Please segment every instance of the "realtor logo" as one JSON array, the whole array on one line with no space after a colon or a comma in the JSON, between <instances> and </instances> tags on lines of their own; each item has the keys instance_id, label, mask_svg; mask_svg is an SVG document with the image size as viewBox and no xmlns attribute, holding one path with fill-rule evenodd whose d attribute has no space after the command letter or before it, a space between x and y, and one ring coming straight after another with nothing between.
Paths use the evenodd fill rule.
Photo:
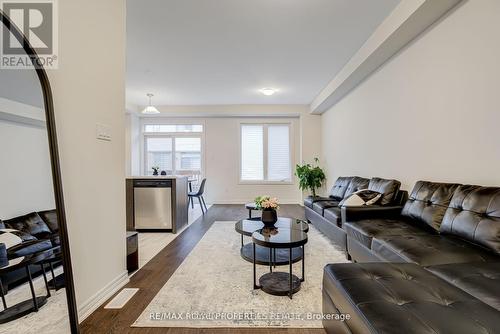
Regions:
<instances>
[{"instance_id":1,"label":"realtor logo","mask_svg":"<svg viewBox=\"0 0 500 334\"><path fill-rule=\"evenodd\" d=\"M40 58L33 64L32 59L25 52L22 45L12 33L3 27L2 41L1 46L1 58L0 67L17 69L38 67L43 66L44 68L55 69L58 63L57 49L57 5L56 0L0 0L1 7L3 11L27 38L31 45Z\"/></svg>"}]
</instances>

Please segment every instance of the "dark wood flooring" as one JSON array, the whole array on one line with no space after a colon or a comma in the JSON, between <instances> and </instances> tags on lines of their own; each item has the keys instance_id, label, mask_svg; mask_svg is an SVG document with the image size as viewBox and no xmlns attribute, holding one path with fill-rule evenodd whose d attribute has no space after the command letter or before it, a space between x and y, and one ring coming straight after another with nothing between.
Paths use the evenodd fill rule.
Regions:
<instances>
[{"instance_id":1,"label":"dark wood flooring","mask_svg":"<svg viewBox=\"0 0 500 334\"><path fill-rule=\"evenodd\" d=\"M134 328L130 327L172 275L215 221L239 220L248 217L248 212L243 205L213 205L206 214L193 223L134 275L126 286L140 289L135 295L122 309L116 310L103 309L107 302L87 318L81 325L81 332L86 334L111 333L145 333L190 334L198 333L223 334L237 333L241 334L254 333L269 334L273 333L292 334L304 333L317 334L325 334L323 329L291 329L261 328L257 329L241 328L213 328L209 329L189 328ZM280 205L280 216L304 218L304 209L298 205Z\"/></svg>"}]
</instances>

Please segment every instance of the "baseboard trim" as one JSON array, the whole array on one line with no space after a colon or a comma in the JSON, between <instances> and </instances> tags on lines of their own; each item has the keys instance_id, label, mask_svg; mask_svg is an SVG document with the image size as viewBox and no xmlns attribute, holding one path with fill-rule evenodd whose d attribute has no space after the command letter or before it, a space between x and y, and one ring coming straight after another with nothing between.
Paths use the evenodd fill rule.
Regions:
<instances>
[{"instance_id":1,"label":"baseboard trim","mask_svg":"<svg viewBox=\"0 0 500 334\"><path fill-rule=\"evenodd\" d=\"M129 279L128 272L124 271L95 294L88 299L78 307L79 323L83 322L86 318L101 306L107 300L120 289L128 283Z\"/></svg>"}]
</instances>

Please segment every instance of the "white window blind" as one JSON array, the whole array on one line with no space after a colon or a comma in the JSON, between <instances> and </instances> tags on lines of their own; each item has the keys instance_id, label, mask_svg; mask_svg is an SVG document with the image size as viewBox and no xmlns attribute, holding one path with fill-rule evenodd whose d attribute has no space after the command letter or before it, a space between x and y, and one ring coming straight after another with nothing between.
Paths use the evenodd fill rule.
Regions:
<instances>
[{"instance_id":1,"label":"white window blind","mask_svg":"<svg viewBox=\"0 0 500 334\"><path fill-rule=\"evenodd\" d=\"M161 171L165 171L170 174L172 170L172 138L146 138L146 159L147 157L146 166L146 175L151 175L153 172L152 167L159 167Z\"/></svg>"},{"instance_id":2,"label":"white window blind","mask_svg":"<svg viewBox=\"0 0 500 334\"><path fill-rule=\"evenodd\" d=\"M268 181L291 181L290 154L289 125L270 125L267 127L268 131L268 138L267 142L268 150L267 149L268 157L267 161L268 163Z\"/></svg>"},{"instance_id":3,"label":"white window blind","mask_svg":"<svg viewBox=\"0 0 500 334\"><path fill-rule=\"evenodd\" d=\"M144 127L144 132L149 133L166 133L199 132L203 132L203 126L196 124L189 124L185 125L181 124L146 124Z\"/></svg>"},{"instance_id":4,"label":"white window blind","mask_svg":"<svg viewBox=\"0 0 500 334\"><path fill-rule=\"evenodd\" d=\"M241 180L247 180L252 181L264 179L264 153L263 155L264 147L264 127L261 125L242 125L241 130Z\"/></svg>"},{"instance_id":5,"label":"white window blind","mask_svg":"<svg viewBox=\"0 0 500 334\"><path fill-rule=\"evenodd\" d=\"M200 171L201 167L201 138L197 137L180 137L175 139L176 165L176 170L179 171L183 170L184 171L190 170L193 171Z\"/></svg>"},{"instance_id":6,"label":"white window blind","mask_svg":"<svg viewBox=\"0 0 500 334\"><path fill-rule=\"evenodd\" d=\"M290 128L289 124L241 124L241 181L260 181L291 182L291 177Z\"/></svg>"}]
</instances>

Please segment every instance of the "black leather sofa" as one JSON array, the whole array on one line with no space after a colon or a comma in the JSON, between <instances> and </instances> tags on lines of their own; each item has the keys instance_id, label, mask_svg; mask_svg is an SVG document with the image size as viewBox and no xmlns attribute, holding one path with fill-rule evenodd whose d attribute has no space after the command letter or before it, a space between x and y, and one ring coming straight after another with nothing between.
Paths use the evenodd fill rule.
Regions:
<instances>
[{"instance_id":1,"label":"black leather sofa","mask_svg":"<svg viewBox=\"0 0 500 334\"><path fill-rule=\"evenodd\" d=\"M359 263L327 265L324 270L323 283L323 313L349 313L351 318L347 321L324 320L323 324L328 333L500 333L500 188L418 181L399 215L391 212L385 219L378 210L375 214L376 218L357 221L346 221L343 226L347 233L347 249L353 260Z\"/></svg>"},{"instance_id":2,"label":"black leather sofa","mask_svg":"<svg viewBox=\"0 0 500 334\"><path fill-rule=\"evenodd\" d=\"M365 189L373 190L383 194L379 205L370 206L370 215L377 209L383 209L384 214L391 211L400 212L402 208L402 203L406 200L407 192L399 190L401 183L396 180L391 180L379 178L368 179L357 176L339 177L334 184L328 197L307 197L304 201L305 213L306 219L332 240L341 250L346 251L347 247L347 236L343 226L346 216L350 216L352 220L357 220L365 217L365 207L348 207L342 208L338 205L342 200L348 197L358 190Z\"/></svg>"},{"instance_id":3,"label":"black leather sofa","mask_svg":"<svg viewBox=\"0 0 500 334\"><path fill-rule=\"evenodd\" d=\"M8 249L8 258L11 259L47 250L60 245L57 220L57 215L55 210L46 210L48 211L34 212L6 220L0 220L0 228L14 229L20 231L19 235L23 242ZM14 287L23 283L27 280L26 271L22 268L0 276L5 292ZM39 265L30 266L33 277L41 274L41 269Z\"/></svg>"}]
</instances>

